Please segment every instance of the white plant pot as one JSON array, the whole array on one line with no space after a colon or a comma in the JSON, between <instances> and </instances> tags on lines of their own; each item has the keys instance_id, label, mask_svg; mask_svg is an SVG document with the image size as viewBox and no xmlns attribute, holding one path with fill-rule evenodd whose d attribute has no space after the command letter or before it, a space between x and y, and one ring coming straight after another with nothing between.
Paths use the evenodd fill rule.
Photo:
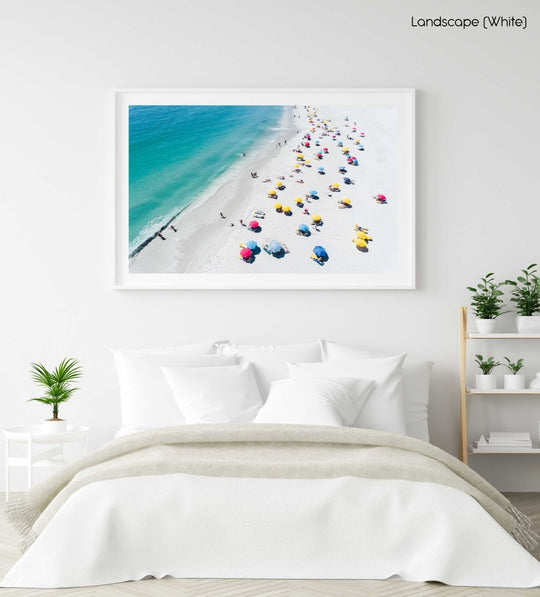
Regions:
<instances>
[{"instance_id":1,"label":"white plant pot","mask_svg":"<svg viewBox=\"0 0 540 597\"><path fill-rule=\"evenodd\" d=\"M540 315L524 316L518 315L516 319L517 327L519 333L526 334L540 333Z\"/></svg>"},{"instance_id":2,"label":"white plant pot","mask_svg":"<svg viewBox=\"0 0 540 597\"><path fill-rule=\"evenodd\" d=\"M520 390L524 389L525 385L525 379L523 374L504 374L504 389L511 390Z\"/></svg>"},{"instance_id":3,"label":"white plant pot","mask_svg":"<svg viewBox=\"0 0 540 597\"><path fill-rule=\"evenodd\" d=\"M496 329L496 323L497 325L496 319L483 319L477 318L475 320L478 333L483 334L487 334L494 333Z\"/></svg>"},{"instance_id":4,"label":"white plant pot","mask_svg":"<svg viewBox=\"0 0 540 597\"><path fill-rule=\"evenodd\" d=\"M54 434L55 433L62 433L67 431L67 421L63 420L46 420L42 422L42 429L44 433Z\"/></svg>"},{"instance_id":5,"label":"white plant pot","mask_svg":"<svg viewBox=\"0 0 540 597\"><path fill-rule=\"evenodd\" d=\"M485 374L476 374L476 390L488 391L495 390L497 386L496 379L494 374L483 375Z\"/></svg>"},{"instance_id":6,"label":"white plant pot","mask_svg":"<svg viewBox=\"0 0 540 597\"><path fill-rule=\"evenodd\" d=\"M535 378L533 378L529 384L529 388L537 390L536 389L540 390L540 372L537 372Z\"/></svg>"}]
</instances>

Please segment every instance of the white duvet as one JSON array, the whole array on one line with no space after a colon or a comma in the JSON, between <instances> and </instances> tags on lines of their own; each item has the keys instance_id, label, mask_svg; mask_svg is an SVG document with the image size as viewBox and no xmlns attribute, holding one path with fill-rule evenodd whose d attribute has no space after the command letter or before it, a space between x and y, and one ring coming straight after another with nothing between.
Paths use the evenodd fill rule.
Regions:
<instances>
[{"instance_id":1,"label":"white duvet","mask_svg":"<svg viewBox=\"0 0 540 597\"><path fill-rule=\"evenodd\" d=\"M329 479L276 479L224 478L179 474L133 477L95 482L75 492L3 580L3 587L61 587L95 585L156 577L385 579L391 576L413 581L440 581L448 584L508 587L531 587L540 585L540 563L525 550L470 496L450 487L430 483L396 480L378 480L348 477Z\"/></svg>"}]
</instances>

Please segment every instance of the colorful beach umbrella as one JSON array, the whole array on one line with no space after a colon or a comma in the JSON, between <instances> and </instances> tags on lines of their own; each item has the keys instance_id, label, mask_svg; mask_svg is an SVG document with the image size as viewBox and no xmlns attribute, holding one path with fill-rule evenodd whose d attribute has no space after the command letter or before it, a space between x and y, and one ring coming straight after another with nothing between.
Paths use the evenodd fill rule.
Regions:
<instances>
[{"instance_id":1,"label":"colorful beach umbrella","mask_svg":"<svg viewBox=\"0 0 540 597\"><path fill-rule=\"evenodd\" d=\"M306 224L303 223L298 226L298 230L302 232L308 232L309 230L309 228L307 224Z\"/></svg>"},{"instance_id":2,"label":"colorful beach umbrella","mask_svg":"<svg viewBox=\"0 0 540 597\"><path fill-rule=\"evenodd\" d=\"M298 203L303 203L303 202L302 198L298 197L297 197L294 199L295 203L300 204Z\"/></svg>"},{"instance_id":3,"label":"colorful beach umbrella","mask_svg":"<svg viewBox=\"0 0 540 597\"><path fill-rule=\"evenodd\" d=\"M311 197L315 197L318 196L318 191L316 190L310 190L309 193Z\"/></svg>"},{"instance_id":4,"label":"colorful beach umbrella","mask_svg":"<svg viewBox=\"0 0 540 597\"><path fill-rule=\"evenodd\" d=\"M361 248L363 248L367 246L367 242L364 240L360 239L356 238L358 239L353 239L354 244L358 247Z\"/></svg>"},{"instance_id":5,"label":"colorful beach umbrella","mask_svg":"<svg viewBox=\"0 0 540 597\"><path fill-rule=\"evenodd\" d=\"M284 212L290 212L291 210L290 206L286 205L288 206L284 206L283 209Z\"/></svg>"},{"instance_id":6,"label":"colorful beach umbrella","mask_svg":"<svg viewBox=\"0 0 540 597\"><path fill-rule=\"evenodd\" d=\"M312 218L313 221L316 222L320 222L322 219L320 215L313 215Z\"/></svg>"},{"instance_id":7,"label":"colorful beach umbrella","mask_svg":"<svg viewBox=\"0 0 540 597\"><path fill-rule=\"evenodd\" d=\"M327 250L323 247L318 245L314 247L313 252L316 256L323 259L328 257Z\"/></svg>"},{"instance_id":8,"label":"colorful beach umbrella","mask_svg":"<svg viewBox=\"0 0 540 597\"><path fill-rule=\"evenodd\" d=\"M251 229L255 229L259 228L259 222L255 220L253 220L249 222L249 226Z\"/></svg>"},{"instance_id":9,"label":"colorful beach umbrella","mask_svg":"<svg viewBox=\"0 0 540 597\"><path fill-rule=\"evenodd\" d=\"M332 189L338 189L340 185L337 183L333 183L331 186Z\"/></svg>"},{"instance_id":10,"label":"colorful beach umbrella","mask_svg":"<svg viewBox=\"0 0 540 597\"><path fill-rule=\"evenodd\" d=\"M324 173L325 170L324 167L319 167L318 170L320 173Z\"/></svg>"},{"instance_id":11,"label":"colorful beach umbrella","mask_svg":"<svg viewBox=\"0 0 540 597\"><path fill-rule=\"evenodd\" d=\"M344 177L344 183L347 184L351 184L351 179L347 177Z\"/></svg>"},{"instance_id":12,"label":"colorful beach umbrella","mask_svg":"<svg viewBox=\"0 0 540 597\"><path fill-rule=\"evenodd\" d=\"M346 172L346 168L345 166L341 166L337 169L341 172Z\"/></svg>"},{"instance_id":13,"label":"colorful beach umbrella","mask_svg":"<svg viewBox=\"0 0 540 597\"><path fill-rule=\"evenodd\" d=\"M361 240L366 240L368 239L368 235L365 232L361 231L357 231L356 233L356 237Z\"/></svg>"},{"instance_id":14,"label":"colorful beach umbrella","mask_svg":"<svg viewBox=\"0 0 540 597\"><path fill-rule=\"evenodd\" d=\"M269 249L271 253L276 254L280 253L282 250L282 244L275 240L273 240L268 243L268 249Z\"/></svg>"},{"instance_id":15,"label":"colorful beach umbrella","mask_svg":"<svg viewBox=\"0 0 540 597\"><path fill-rule=\"evenodd\" d=\"M349 205L350 203L351 205L351 200L347 198L341 200L341 203Z\"/></svg>"},{"instance_id":16,"label":"colorful beach umbrella","mask_svg":"<svg viewBox=\"0 0 540 597\"><path fill-rule=\"evenodd\" d=\"M252 240L251 240L247 242L246 241L245 246L252 251L256 250L258 247L257 242Z\"/></svg>"},{"instance_id":17,"label":"colorful beach umbrella","mask_svg":"<svg viewBox=\"0 0 540 597\"><path fill-rule=\"evenodd\" d=\"M252 255L252 250L246 247L245 247L241 249L240 254L240 255L243 259L247 259L251 257Z\"/></svg>"}]
</instances>

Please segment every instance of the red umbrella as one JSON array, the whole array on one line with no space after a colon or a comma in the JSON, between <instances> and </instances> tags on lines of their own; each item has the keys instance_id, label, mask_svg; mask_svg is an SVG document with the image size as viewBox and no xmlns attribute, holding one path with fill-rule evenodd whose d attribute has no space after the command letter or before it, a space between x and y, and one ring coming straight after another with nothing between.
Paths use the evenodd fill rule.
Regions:
<instances>
[{"instance_id":1,"label":"red umbrella","mask_svg":"<svg viewBox=\"0 0 540 597\"><path fill-rule=\"evenodd\" d=\"M378 194L377 196L376 194L376 199L381 200L386 200L386 196L382 194Z\"/></svg>"},{"instance_id":2,"label":"red umbrella","mask_svg":"<svg viewBox=\"0 0 540 597\"><path fill-rule=\"evenodd\" d=\"M255 229L259 228L259 224L258 221L254 220L250 222L249 221L249 226L251 229Z\"/></svg>"},{"instance_id":3,"label":"red umbrella","mask_svg":"<svg viewBox=\"0 0 540 597\"><path fill-rule=\"evenodd\" d=\"M252 256L252 252L249 248L245 247L243 248L242 248L240 252L240 256L244 259L247 259Z\"/></svg>"}]
</instances>

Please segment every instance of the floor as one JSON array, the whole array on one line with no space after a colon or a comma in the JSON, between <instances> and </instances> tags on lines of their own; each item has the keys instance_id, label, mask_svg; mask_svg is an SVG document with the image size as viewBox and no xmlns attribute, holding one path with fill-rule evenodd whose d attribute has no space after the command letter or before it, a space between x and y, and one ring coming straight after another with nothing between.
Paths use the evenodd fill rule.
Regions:
<instances>
[{"instance_id":1,"label":"floor","mask_svg":"<svg viewBox=\"0 0 540 597\"><path fill-rule=\"evenodd\" d=\"M0 589L0 597L60 596L65 597L116 597L129 596L150 597L154 596L171 597L371 597L514 597L527 595L533 597L540 597L540 589L498 589L467 587L451 587L437 583L419 583L391 580L345 580L341 581L307 580L284 581L278 580L209 580L153 579L137 582L131 582L98 587L67 589L42 590L36 589ZM18 558L17 537L5 520L4 515L0 513L0 579ZM532 519L535 530L540 533L540 493L515 493L506 495L512 502ZM540 545L534 554L540 561Z\"/></svg>"}]
</instances>

